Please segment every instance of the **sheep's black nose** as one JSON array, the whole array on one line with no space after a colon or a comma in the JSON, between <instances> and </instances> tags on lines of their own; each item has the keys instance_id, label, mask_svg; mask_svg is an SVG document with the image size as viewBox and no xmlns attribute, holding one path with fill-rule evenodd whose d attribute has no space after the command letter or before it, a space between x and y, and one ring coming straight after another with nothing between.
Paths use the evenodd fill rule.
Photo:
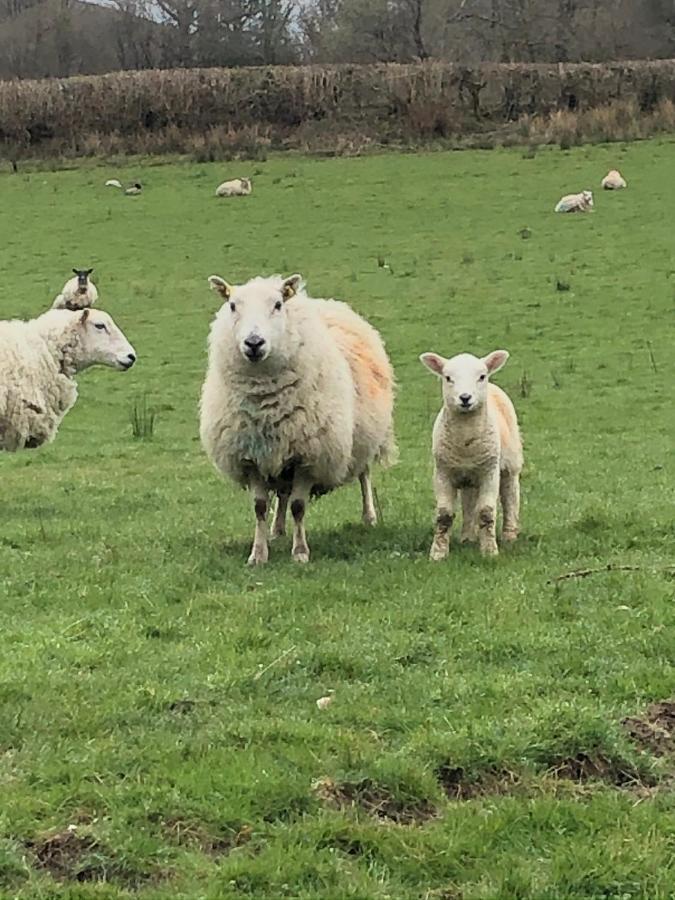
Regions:
<instances>
[{"instance_id":1,"label":"sheep's black nose","mask_svg":"<svg viewBox=\"0 0 675 900\"><path fill-rule=\"evenodd\" d=\"M129 353L127 356L128 359L131 365L132 364L136 361L136 356L134 353Z\"/></svg>"},{"instance_id":2,"label":"sheep's black nose","mask_svg":"<svg viewBox=\"0 0 675 900\"><path fill-rule=\"evenodd\" d=\"M265 342L265 338L255 334L253 334L246 338L244 342L247 347L254 351L259 350L263 346Z\"/></svg>"},{"instance_id":3,"label":"sheep's black nose","mask_svg":"<svg viewBox=\"0 0 675 900\"><path fill-rule=\"evenodd\" d=\"M459 396L460 402L461 400L462 405L467 406L471 401L471 395L467 393L464 393Z\"/></svg>"}]
</instances>

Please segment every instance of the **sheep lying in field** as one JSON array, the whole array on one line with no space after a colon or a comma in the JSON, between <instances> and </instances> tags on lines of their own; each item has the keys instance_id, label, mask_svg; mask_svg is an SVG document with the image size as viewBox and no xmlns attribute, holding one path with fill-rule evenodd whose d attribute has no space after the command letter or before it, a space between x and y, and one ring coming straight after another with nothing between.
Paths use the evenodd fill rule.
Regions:
<instances>
[{"instance_id":1,"label":"sheep lying in field","mask_svg":"<svg viewBox=\"0 0 675 900\"><path fill-rule=\"evenodd\" d=\"M447 359L433 353L425 353L420 358L423 364L442 379L443 406L437 417L433 431L434 483L436 501L436 527L430 554L432 560L443 560L449 553L450 537L458 495L461 491L463 514L462 541L478 540L483 555L497 555L496 512L498 496L501 500L503 515L502 537L504 541L516 540L519 528L520 474L523 464L522 446L515 409L507 394L495 385L489 384L489 377L503 366L508 358L508 351L498 350L481 359L466 353Z\"/></svg>"},{"instance_id":2,"label":"sheep lying in field","mask_svg":"<svg viewBox=\"0 0 675 900\"><path fill-rule=\"evenodd\" d=\"M361 484L364 522L374 524L376 520L369 469L374 462L391 463L396 451L392 425L394 379L392 370L379 334L343 302L307 298L299 275L255 279L234 288L215 275L208 280L225 301L212 326L209 341L209 364L202 392L200 432L205 451L219 471L253 493L256 526L249 564L262 564L268 559L268 533L267 520L270 492L277 492L278 504L273 529L275 536L283 533L286 508L289 503L294 521L292 557L300 563L310 559L304 524L306 505L311 495L321 494L358 478Z\"/></svg>"},{"instance_id":3,"label":"sheep lying in field","mask_svg":"<svg viewBox=\"0 0 675 900\"><path fill-rule=\"evenodd\" d=\"M627 185L625 180L618 170L610 170L606 176L602 180L601 184L603 189L608 190L617 190L625 188Z\"/></svg>"},{"instance_id":4,"label":"sheep lying in field","mask_svg":"<svg viewBox=\"0 0 675 900\"><path fill-rule=\"evenodd\" d=\"M59 309L79 310L94 306L98 299L97 287L91 282L89 277L94 270L92 269L80 270L73 268L75 276L67 281L60 293L55 299L52 308Z\"/></svg>"},{"instance_id":5,"label":"sheep lying in field","mask_svg":"<svg viewBox=\"0 0 675 900\"><path fill-rule=\"evenodd\" d=\"M577 194L565 195L559 200L554 209L555 212L583 212L592 211L594 207L593 196L591 190L585 190Z\"/></svg>"},{"instance_id":6,"label":"sheep lying in field","mask_svg":"<svg viewBox=\"0 0 675 900\"><path fill-rule=\"evenodd\" d=\"M77 400L77 386L74 378L77 373L96 364L127 371L136 360L135 351L109 315L103 311L86 309L82 311L51 310L31 321L0 321L0 450L12 452L38 447L53 440L62 420Z\"/></svg>"},{"instance_id":7,"label":"sheep lying in field","mask_svg":"<svg viewBox=\"0 0 675 900\"><path fill-rule=\"evenodd\" d=\"M251 194L252 190L252 184L250 178L239 178L227 181L220 184L216 190L216 197L242 196Z\"/></svg>"}]
</instances>

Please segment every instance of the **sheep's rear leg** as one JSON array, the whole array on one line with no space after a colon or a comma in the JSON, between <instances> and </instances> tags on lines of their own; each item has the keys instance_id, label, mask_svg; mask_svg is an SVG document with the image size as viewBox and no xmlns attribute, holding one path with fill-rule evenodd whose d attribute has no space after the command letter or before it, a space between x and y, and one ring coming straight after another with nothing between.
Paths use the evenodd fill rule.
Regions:
<instances>
[{"instance_id":1,"label":"sheep's rear leg","mask_svg":"<svg viewBox=\"0 0 675 900\"><path fill-rule=\"evenodd\" d=\"M466 487L461 490L461 496L463 513L462 518L461 542L465 543L476 542L478 535L477 511L476 505L478 494L477 489L472 487Z\"/></svg>"},{"instance_id":2,"label":"sheep's rear leg","mask_svg":"<svg viewBox=\"0 0 675 900\"><path fill-rule=\"evenodd\" d=\"M310 553L306 538L304 522L306 508L309 501L312 484L302 478L295 477L290 498L291 513L294 521L293 540L291 555L296 562L307 563L310 557Z\"/></svg>"},{"instance_id":3,"label":"sheep's rear leg","mask_svg":"<svg viewBox=\"0 0 675 900\"><path fill-rule=\"evenodd\" d=\"M434 536L430 552L430 560L439 561L445 559L449 552L451 531L454 519L454 513L457 496L457 491L447 477L436 470L434 477L434 487L436 499L436 520Z\"/></svg>"},{"instance_id":4,"label":"sheep's rear leg","mask_svg":"<svg viewBox=\"0 0 675 900\"><path fill-rule=\"evenodd\" d=\"M502 537L503 542L513 542L518 538L519 530L520 492L519 473L511 473L505 471L501 472L500 488L500 496L503 514Z\"/></svg>"},{"instance_id":5,"label":"sheep's rear leg","mask_svg":"<svg viewBox=\"0 0 675 900\"><path fill-rule=\"evenodd\" d=\"M250 479L249 486L254 498L254 508L256 520L255 532L253 545L248 560L248 565L262 565L268 561L268 530L267 521L269 492L262 479L256 476Z\"/></svg>"},{"instance_id":6,"label":"sheep's rear leg","mask_svg":"<svg viewBox=\"0 0 675 900\"><path fill-rule=\"evenodd\" d=\"M499 493L499 480L500 474L497 467L485 479L479 487L476 506L479 532L479 547L482 554L488 556L496 556L498 552L496 537L496 512Z\"/></svg>"},{"instance_id":7,"label":"sheep's rear leg","mask_svg":"<svg viewBox=\"0 0 675 900\"><path fill-rule=\"evenodd\" d=\"M373 526L377 524L377 515L375 507L372 485L369 469L367 469L359 476L362 498L362 518L365 525Z\"/></svg>"},{"instance_id":8,"label":"sheep's rear leg","mask_svg":"<svg viewBox=\"0 0 675 900\"><path fill-rule=\"evenodd\" d=\"M278 493L277 498L275 512L273 521L271 539L273 539L284 536L286 532L286 518L289 499L289 495L285 493Z\"/></svg>"}]
</instances>

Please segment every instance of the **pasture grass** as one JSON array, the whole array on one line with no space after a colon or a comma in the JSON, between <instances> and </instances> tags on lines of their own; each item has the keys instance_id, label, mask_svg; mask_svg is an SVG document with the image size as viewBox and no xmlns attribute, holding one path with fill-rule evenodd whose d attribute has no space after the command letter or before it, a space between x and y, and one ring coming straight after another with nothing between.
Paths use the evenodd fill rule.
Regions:
<instances>
[{"instance_id":1,"label":"pasture grass","mask_svg":"<svg viewBox=\"0 0 675 900\"><path fill-rule=\"evenodd\" d=\"M673 140L664 139L633 145L560 150L445 153L316 161L287 157L249 165L189 165L0 176L1 317L33 316L49 304L73 266L94 266L102 301L136 346L140 360L129 374L94 369L80 378L80 398L51 447L0 459L0 892L7 898L445 898L668 898L675 883L675 765L667 718L635 740L622 721L675 694L673 547L673 363L675 297ZM254 524L247 496L219 479L202 454L196 431L208 325L218 304L205 279L216 272L234 283L260 273L304 273L311 294L346 298L384 333L397 374L400 465L375 477L384 521L370 532L361 527L356 485L321 499L308 513L311 564L295 567L286 540L274 545L266 569L244 567ZM441 389L416 359L422 351L485 353L502 346L512 355L497 380L515 399L526 443L522 538L492 563L470 548L455 549L446 564L427 562L433 514L429 436ZM592 187L615 165L627 176L628 191L597 195L592 216L553 215L561 194ZM219 180L252 174L253 195L219 202L211 195ZM106 176L144 182L144 195L131 199L102 186ZM552 582L559 574L608 565L637 567ZM320 711L315 701L331 691L333 703Z\"/></svg>"}]
</instances>

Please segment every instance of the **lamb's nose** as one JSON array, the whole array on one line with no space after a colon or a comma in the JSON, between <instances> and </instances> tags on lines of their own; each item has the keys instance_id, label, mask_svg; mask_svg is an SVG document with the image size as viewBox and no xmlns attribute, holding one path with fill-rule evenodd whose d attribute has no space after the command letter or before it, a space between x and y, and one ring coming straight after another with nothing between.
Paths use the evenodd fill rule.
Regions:
<instances>
[{"instance_id":1,"label":"lamb's nose","mask_svg":"<svg viewBox=\"0 0 675 900\"><path fill-rule=\"evenodd\" d=\"M258 351L265 343L265 339L259 335L253 334L246 338L244 342L247 348L248 348L254 352Z\"/></svg>"},{"instance_id":2,"label":"lamb's nose","mask_svg":"<svg viewBox=\"0 0 675 900\"><path fill-rule=\"evenodd\" d=\"M459 396L460 402L461 400L462 405L466 406L470 404L471 399L471 395L467 393L464 393Z\"/></svg>"}]
</instances>

